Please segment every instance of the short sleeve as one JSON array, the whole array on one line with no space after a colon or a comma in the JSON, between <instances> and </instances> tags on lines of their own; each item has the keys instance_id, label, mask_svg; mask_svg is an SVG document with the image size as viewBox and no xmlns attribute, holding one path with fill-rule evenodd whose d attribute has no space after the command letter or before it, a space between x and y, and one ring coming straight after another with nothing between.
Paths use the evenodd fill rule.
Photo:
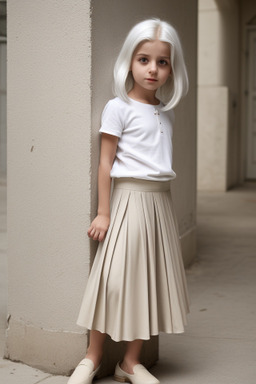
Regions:
<instances>
[{"instance_id":1,"label":"short sleeve","mask_svg":"<svg viewBox=\"0 0 256 384\"><path fill-rule=\"evenodd\" d=\"M113 99L108 102L105 107L102 114L101 123L100 133L105 133L116 136L120 138L122 134L123 128L123 124L121 116L122 116L120 109L121 109L115 99Z\"/></svg>"}]
</instances>

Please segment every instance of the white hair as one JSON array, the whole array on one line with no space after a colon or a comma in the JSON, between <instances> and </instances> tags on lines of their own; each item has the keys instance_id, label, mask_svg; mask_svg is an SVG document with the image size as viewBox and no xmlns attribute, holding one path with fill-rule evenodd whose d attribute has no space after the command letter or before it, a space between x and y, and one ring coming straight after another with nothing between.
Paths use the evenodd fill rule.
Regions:
<instances>
[{"instance_id":1,"label":"white hair","mask_svg":"<svg viewBox=\"0 0 256 384\"><path fill-rule=\"evenodd\" d=\"M133 55L137 47L141 42L146 41L159 40L170 44L170 59L172 70L172 74L168 79L165 84L160 87L157 91L157 96L165 105L163 110L168 110L175 107L183 96L188 92L188 79L186 67L183 56L183 53L179 37L175 29L168 23L159 19L149 19L136 24L131 30L127 36L115 64L114 71L114 94L123 100L129 102L128 92L133 88L133 77L130 68Z\"/></svg>"}]
</instances>

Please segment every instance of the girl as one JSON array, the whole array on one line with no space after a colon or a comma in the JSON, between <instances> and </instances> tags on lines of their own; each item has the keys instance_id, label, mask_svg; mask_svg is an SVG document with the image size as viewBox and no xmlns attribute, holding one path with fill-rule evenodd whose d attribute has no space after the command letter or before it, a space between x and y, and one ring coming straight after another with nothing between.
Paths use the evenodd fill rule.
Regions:
<instances>
[{"instance_id":1,"label":"girl","mask_svg":"<svg viewBox=\"0 0 256 384\"><path fill-rule=\"evenodd\" d=\"M172 109L188 91L188 80L181 47L176 31L167 23L154 18L135 25L128 35L117 59L114 70L114 87L116 97L108 102L103 111L101 129L101 150L98 177L98 213L88 231L89 237L100 242L85 292L77 324L91 330L89 347L85 358L80 362L67 384L90 384L99 368L101 359L104 340L107 333L115 341L127 340L127 348L123 361L117 364L114 379L120 382L130 382L134 384L156 384L160 382L138 362L143 341L160 332L173 333L183 333L189 309L186 282L178 234L178 228L170 194L170 182L176 175L172 168L172 135L174 115ZM114 186L110 205L111 179Z\"/></svg>"}]
</instances>

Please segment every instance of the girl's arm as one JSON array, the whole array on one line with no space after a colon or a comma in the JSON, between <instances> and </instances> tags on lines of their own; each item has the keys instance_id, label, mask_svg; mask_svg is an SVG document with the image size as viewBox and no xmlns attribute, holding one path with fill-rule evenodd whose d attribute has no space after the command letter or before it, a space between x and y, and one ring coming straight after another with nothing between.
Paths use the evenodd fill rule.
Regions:
<instances>
[{"instance_id":1,"label":"girl's arm","mask_svg":"<svg viewBox=\"0 0 256 384\"><path fill-rule=\"evenodd\" d=\"M92 222L88 230L88 236L94 240L102 241L104 238L108 229L110 221L110 198L111 182L110 173L116 153L117 144L119 139L118 137L103 133L101 137L101 141L100 162L98 172L98 213L96 217Z\"/></svg>"}]
</instances>

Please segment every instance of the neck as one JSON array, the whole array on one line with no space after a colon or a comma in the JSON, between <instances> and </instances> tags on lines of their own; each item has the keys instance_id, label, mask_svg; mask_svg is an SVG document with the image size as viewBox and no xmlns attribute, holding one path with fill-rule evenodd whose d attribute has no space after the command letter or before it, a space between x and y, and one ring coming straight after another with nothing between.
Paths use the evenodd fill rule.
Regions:
<instances>
[{"instance_id":1,"label":"neck","mask_svg":"<svg viewBox=\"0 0 256 384\"><path fill-rule=\"evenodd\" d=\"M156 92L154 91L145 92L145 90L144 89L142 93L140 90L133 88L128 94L129 97L137 101L139 101L143 103L156 105L159 104L159 100L156 97Z\"/></svg>"}]
</instances>

